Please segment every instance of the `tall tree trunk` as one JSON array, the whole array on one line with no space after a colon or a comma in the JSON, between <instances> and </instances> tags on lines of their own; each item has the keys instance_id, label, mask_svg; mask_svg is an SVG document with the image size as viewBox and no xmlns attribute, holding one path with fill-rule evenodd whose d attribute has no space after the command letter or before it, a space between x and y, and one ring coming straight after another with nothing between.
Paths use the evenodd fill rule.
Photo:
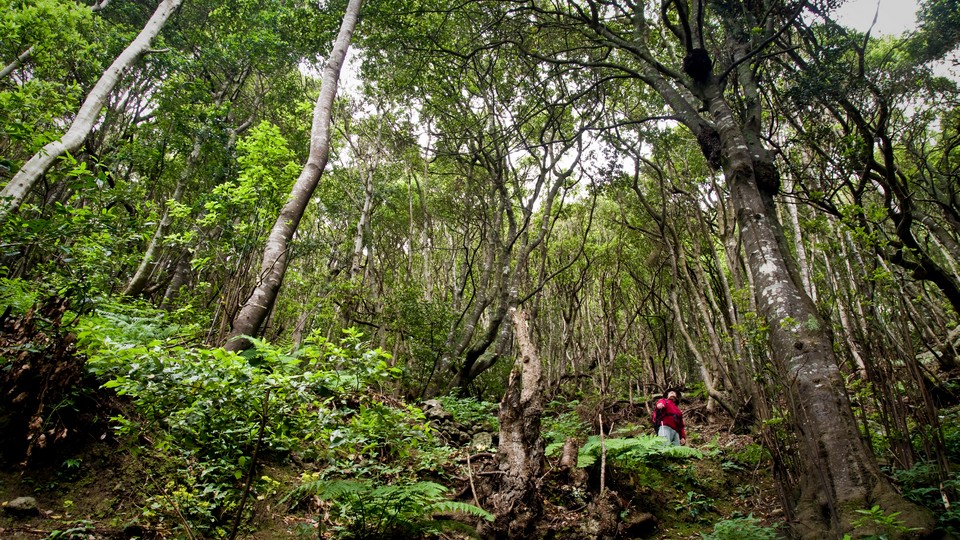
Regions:
<instances>
[{"instance_id":1,"label":"tall tree trunk","mask_svg":"<svg viewBox=\"0 0 960 540\"><path fill-rule=\"evenodd\" d=\"M897 511L908 526L930 529L933 523L930 515L904 499L883 476L872 454L860 437L842 378L832 351L832 343L825 323L791 270L790 256L781 240L780 225L773 207L772 192L761 192L760 186L774 186L776 170L772 163L754 159L735 116L723 96L718 82L712 81L704 87L704 98L717 125L725 158L724 169L755 282L754 291L760 312L768 323L772 356L783 371L788 382L787 397L798 428L803 471L793 528L803 538L822 538L826 532L838 537L852 530L851 523L862 516L855 511L879 504L886 512Z\"/></svg>"},{"instance_id":2,"label":"tall tree trunk","mask_svg":"<svg viewBox=\"0 0 960 540\"><path fill-rule=\"evenodd\" d=\"M282 208L265 245L260 272L255 288L233 320L232 330L225 346L228 350L238 351L249 347L250 343L238 336L257 335L275 301L288 264L288 248L308 203L316 188L328 160L330 150L332 109L337 89L340 72L360 13L362 0L349 0L340 29L321 77L321 90L314 110L309 157L305 166L294 185L287 203Z\"/></svg>"},{"instance_id":3,"label":"tall tree trunk","mask_svg":"<svg viewBox=\"0 0 960 540\"><path fill-rule=\"evenodd\" d=\"M76 151L87 137L97 121L104 104L125 71L133 65L148 49L152 41L159 33L169 17L179 6L182 0L163 0L138 35L106 70L88 95L66 133L59 139L48 143L29 160L0 192L0 221L4 221L9 212L18 208L36 183L61 155Z\"/></svg>"}]
</instances>

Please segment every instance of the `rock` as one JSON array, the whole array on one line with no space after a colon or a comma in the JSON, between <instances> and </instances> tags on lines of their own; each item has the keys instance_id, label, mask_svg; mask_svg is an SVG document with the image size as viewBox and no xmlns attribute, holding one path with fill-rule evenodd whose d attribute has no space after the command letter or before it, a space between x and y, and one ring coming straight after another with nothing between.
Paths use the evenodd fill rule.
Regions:
<instances>
[{"instance_id":1,"label":"rock","mask_svg":"<svg viewBox=\"0 0 960 540\"><path fill-rule=\"evenodd\" d=\"M618 533L620 513L623 508L615 491L607 490L603 496L595 498L587 507L586 511L588 516L582 528L586 538L594 538L598 540L610 540L617 537Z\"/></svg>"},{"instance_id":2,"label":"rock","mask_svg":"<svg viewBox=\"0 0 960 540\"><path fill-rule=\"evenodd\" d=\"M493 440L493 434L488 432L478 432L473 437L471 443L471 447L476 450L480 451L492 449L494 447Z\"/></svg>"},{"instance_id":3,"label":"rock","mask_svg":"<svg viewBox=\"0 0 960 540\"><path fill-rule=\"evenodd\" d=\"M3 508L4 511L9 514L16 517L31 517L40 515L40 511L36 499L32 497L19 497L11 501L4 503Z\"/></svg>"},{"instance_id":4,"label":"rock","mask_svg":"<svg viewBox=\"0 0 960 540\"><path fill-rule=\"evenodd\" d=\"M421 407L427 420L433 420L442 421L452 418L452 414L444 409L442 403L438 400L432 399L424 402Z\"/></svg>"},{"instance_id":5,"label":"rock","mask_svg":"<svg viewBox=\"0 0 960 540\"><path fill-rule=\"evenodd\" d=\"M656 531L657 523L656 517L652 514L647 512L637 513L631 511L621 524L620 528L622 532L621 536L627 538L645 538L651 535Z\"/></svg>"}]
</instances>

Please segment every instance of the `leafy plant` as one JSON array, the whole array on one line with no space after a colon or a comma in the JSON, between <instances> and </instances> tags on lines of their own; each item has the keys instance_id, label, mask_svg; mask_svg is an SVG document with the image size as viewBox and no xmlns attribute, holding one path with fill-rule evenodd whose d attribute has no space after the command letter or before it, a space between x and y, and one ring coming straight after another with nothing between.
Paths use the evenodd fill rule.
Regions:
<instances>
[{"instance_id":1,"label":"leafy plant","mask_svg":"<svg viewBox=\"0 0 960 540\"><path fill-rule=\"evenodd\" d=\"M476 506L461 502L448 500L445 496L448 491L444 486L431 482L405 482L388 485L377 485L369 480L321 480L317 479L303 484L283 499L298 503L308 496L314 495L322 500L334 503L332 510L333 530L338 538L372 540L398 538L417 538L429 533L440 533L451 529L470 530L464 523L445 517L451 514L464 514L492 521L493 515Z\"/></svg>"},{"instance_id":2,"label":"leafy plant","mask_svg":"<svg viewBox=\"0 0 960 540\"><path fill-rule=\"evenodd\" d=\"M54 530L47 536L45 540L85 540L91 537L95 530L95 528L91 522L86 520L82 520L77 522L67 529L61 530Z\"/></svg>"},{"instance_id":3,"label":"leafy plant","mask_svg":"<svg viewBox=\"0 0 960 540\"><path fill-rule=\"evenodd\" d=\"M934 511L940 527L955 534L960 531L960 511L954 504L949 508L944 507L939 475L937 466L935 462L920 462L910 469L893 471L893 475L906 498ZM960 473L954 472L943 483L942 488L948 495L960 493Z\"/></svg>"},{"instance_id":4,"label":"leafy plant","mask_svg":"<svg viewBox=\"0 0 960 540\"><path fill-rule=\"evenodd\" d=\"M694 491L687 491L685 497L685 499L676 505L674 509L679 512L684 512L694 521L702 519L703 515L714 510L715 508L713 499Z\"/></svg>"},{"instance_id":5,"label":"leafy plant","mask_svg":"<svg viewBox=\"0 0 960 540\"><path fill-rule=\"evenodd\" d=\"M561 449L567 439L573 437L581 437L586 431L587 425L581 421L578 414L574 411L567 411L551 416L547 416L543 418L543 435L547 443L545 451L547 456L553 456Z\"/></svg>"},{"instance_id":6,"label":"leafy plant","mask_svg":"<svg viewBox=\"0 0 960 540\"><path fill-rule=\"evenodd\" d=\"M742 465L752 467L756 467L770 459L770 452L760 444L753 443L746 446L731 456L732 460Z\"/></svg>"},{"instance_id":7,"label":"leafy plant","mask_svg":"<svg viewBox=\"0 0 960 540\"><path fill-rule=\"evenodd\" d=\"M459 424L481 426L484 431L499 431L498 422L496 414L497 404L478 400L472 397L460 397L452 394L438 398L444 409L450 413L454 421Z\"/></svg>"},{"instance_id":8,"label":"leafy plant","mask_svg":"<svg viewBox=\"0 0 960 540\"><path fill-rule=\"evenodd\" d=\"M771 527L763 526L760 521L751 514L745 517L730 519L721 521L715 524L713 532L709 533L701 533L702 540L776 540L780 537L776 527Z\"/></svg>"},{"instance_id":9,"label":"leafy plant","mask_svg":"<svg viewBox=\"0 0 960 540\"><path fill-rule=\"evenodd\" d=\"M640 435L636 437L624 438L606 438L601 445L600 436L591 436L580 450L578 457L578 467L582 468L591 466L600 458L603 446L605 446L608 460L620 466L628 469L637 465L644 466L652 464L664 458L702 458L702 453L695 449L685 446L672 446L662 438L654 435Z\"/></svg>"},{"instance_id":10,"label":"leafy plant","mask_svg":"<svg viewBox=\"0 0 960 540\"><path fill-rule=\"evenodd\" d=\"M875 505L869 509L859 509L855 511L863 517L854 520L851 524L855 527L869 527L883 532L889 534L894 534L903 533L919 529L913 529L904 525L903 521L899 518L900 512L896 512L886 513L879 505Z\"/></svg>"},{"instance_id":11,"label":"leafy plant","mask_svg":"<svg viewBox=\"0 0 960 540\"><path fill-rule=\"evenodd\" d=\"M79 347L88 356L87 368L110 388L132 400L137 416L113 418L120 434L145 435L155 442L148 452L171 468L156 484L146 510L154 520L174 515L184 516L199 533L212 538L225 535L222 525L235 512L248 475L253 474L255 447L261 455L286 456L290 451L329 452L331 458L343 457L345 462L364 464L395 460L414 462L416 447L432 445L425 420L417 408L394 408L374 401L382 381L398 377L399 370L388 365L386 352L368 348L359 331L349 330L338 344L314 336L299 350L291 354L263 341L252 338L254 349L241 356L218 348L182 347L180 334L161 313L102 312L83 321L77 332ZM396 468L378 472L396 474Z\"/></svg>"}]
</instances>

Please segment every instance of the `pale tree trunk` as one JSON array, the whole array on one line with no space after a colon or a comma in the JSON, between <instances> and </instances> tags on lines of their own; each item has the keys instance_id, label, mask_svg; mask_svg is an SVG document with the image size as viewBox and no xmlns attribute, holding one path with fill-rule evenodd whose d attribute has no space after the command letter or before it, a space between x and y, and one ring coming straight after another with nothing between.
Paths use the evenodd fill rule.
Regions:
<instances>
[{"instance_id":1,"label":"pale tree trunk","mask_svg":"<svg viewBox=\"0 0 960 540\"><path fill-rule=\"evenodd\" d=\"M862 377L866 378L866 366L858 344L856 340L856 330L852 324L851 317L848 312L846 301L848 296L847 291L841 290L839 279L835 273L830 262L829 257L824 257L824 263L826 271L827 281L832 286L834 295L837 297L836 307L845 343L853 361Z\"/></svg>"},{"instance_id":2,"label":"pale tree trunk","mask_svg":"<svg viewBox=\"0 0 960 540\"><path fill-rule=\"evenodd\" d=\"M160 304L160 308L169 308L176 298L181 287L186 284L191 266L188 254L183 253L177 263L172 278L168 284Z\"/></svg>"},{"instance_id":3,"label":"pale tree trunk","mask_svg":"<svg viewBox=\"0 0 960 540\"><path fill-rule=\"evenodd\" d=\"M811 267L808 261L807 251L803 239L802 229L800 225L798 208L796 202L791 202L783 205L789 217L797 256L797 260L804 288L813 301L817 302L817 293L815 285L811 277ZM789 182L787 186L787 191L791 190Z\"/></svg>"},{"instance_id":4,"label":"pale tree trunk","mask_svg":"<svg viewBox=\"0 0 960 540\"><path fill-rule=\"evenodd\" d=\"M0 79L6 78L8 76L32 55L34 47L32 46L22 53L15 59L1 70L0 71Z\"/></svg>"},{"instance_id":5,"label":"pale tree trunk","mask_svg":"<svg viewBox=\"0 0 960 540\"><path fill-rule=\"evenodd\" d=\"M429 120L426 127L427 139L425 146L422 183L417 184L419 197L419 201L424 221L420 239L422 274L422 281L424 288L424 301L432 302L433 296L434 284L431 272L433 241L433 228L431 215L428 208L427 197L429 186L429 173L431 138L430 124ZM414 214L411 209L411 217Z\"/></svg>"},{"instance_id":6,"label":"pale tree trunk","mask_svg":"<svg viewBox=\"0 0 960 540\"><path fill-rule=\"evenodd\" d=\"M365 144L361 140L356 146L352 146L353 153L362 161L363 165L362 173L363 177L364 196L354 238L352 256L349 277L351 281L356 279L360 272L364 254L365 240L368 235L374 198L374 178L383 154L382 147L382 131L385 120L381 119L378 125L377 133L373 142ZM378 103L377 112L381 108ZM348 324L349 318L353 314L348 314ZM346 138L349 140L349 133Z\"/></svg>"},{"instance_id":7,"label":"pale tree trunk","mask_svg":"<svg viewBox=\"0 0 960 540\"><path fill-rule=\"evenodd\" d=\"M126 70L130 68L143 54L147 52L152 41L159 33L170 16L179 6L182 0L163 0L138 35L107 69L87 96L68 130L60 139L50 142L28 160L13 178L0 192L0 221L5 220L10 211L17 210L33 187L60 156L76 151L87 137L94 126L106 101Z\"/></svg>"},{"instance_id":8,"label":"pale tree trunk","mask_svg":"<svg viewBox=\"0 0 960 540\"><path fill-rule=\"evenodd\" d=\"M349 0L340 29L321 77L321 90L314 110L309 157L274 225L266 242L257 283L252 293L234 318L231 334L225 346L229 350L237 351L250 347L250 342L237 337L246 335L253 336L258 333L275 301L288 264L288 248L327 163L330 151L332 110L340 73L360 12L362 0Z\"/></svg>"},{"instance_id":9,"label":"pale tree trunk","mask_svg":"<svg viewBox=\"0 0 960 540\"><path fill-rule=\"evenodd\" d=\"M542 369L539 355L532 343L527 314L511 307L511 315L519 352L499 409L499 444L497 455L499 477L498 488L491 498L495 520L492 526L494 535L499 538L532 538L534 529L543 513L543 503L539 487L544 455L544 442L541 436L542 394Z\"/></svg>"},{"instance_id":10,"label":"pale tree trunk","mask_svg":"<svg viewBox=\"0 0 960 540\"><path fill-rule=\"evenodd\" d=\"M683 257L683 252L677 241L677 246L669 246L671 268L674 279L674 286L670 287L669 295L676 326L680 332L690 352L693 356L700 372L701 378L708 395L707 408L708 415L712 417L715 415L715 404L718 403L732 415L737 413L727 405L728 398L717 389L714 376L710 369L709 362L699 350L696 343L687 328L690 323L684 318L677 292L681 282L686 281L691 290L697 288L690 279L683 279L687 273L680 270L678 259ZM697 292L690 292L694 297L694 302L698 304L698 310L705 324L709 325L708 314L702 304L702 300ZM713 349L714 355L722 354L719 350ZM681 253L679 258L677 254L678 249Z\"/></svg>"}]
</instances>

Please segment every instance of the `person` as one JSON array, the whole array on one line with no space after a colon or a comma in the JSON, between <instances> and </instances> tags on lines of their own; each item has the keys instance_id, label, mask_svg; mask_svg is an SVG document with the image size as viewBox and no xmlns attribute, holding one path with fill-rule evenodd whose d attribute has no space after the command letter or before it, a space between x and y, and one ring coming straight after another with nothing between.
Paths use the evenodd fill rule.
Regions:
<instances>
[{"instance_id":1,"label":"person","mask_svg":"<svg viewBox=\"0 0 960 540\"><path fill-rule=\"evenodd\" d=\"M670 390L665 397L658 400L655 406L653 417L653 422L658 435L666 439L674 446L681 445L685 445L686 440L685 429L682 413L677 404L678 400L678 396L676 391Z\"/></svg>"}]
</instances>

